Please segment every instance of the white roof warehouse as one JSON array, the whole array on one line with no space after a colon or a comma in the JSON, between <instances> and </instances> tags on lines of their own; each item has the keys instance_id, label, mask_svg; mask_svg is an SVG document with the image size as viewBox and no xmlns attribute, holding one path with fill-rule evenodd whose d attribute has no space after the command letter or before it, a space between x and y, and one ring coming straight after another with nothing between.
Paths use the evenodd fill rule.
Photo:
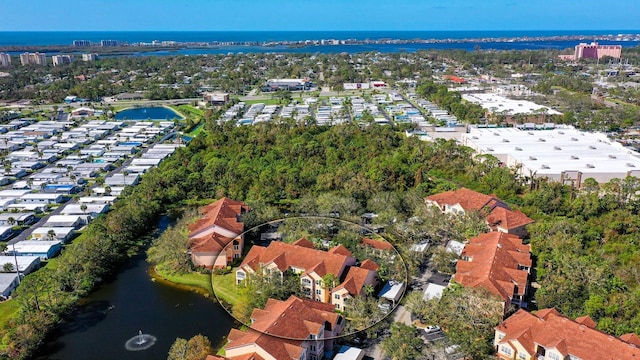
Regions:
<instances>
[{"instance_id":1,"label":"white roof warehouse","mask_svg":"<svg viewBox=\"0 0 640 360\"><path fill-rule=\"evenodd\" d=\"M492 154L508 166L521 165L520 174L524 176L546 177L579 187L586 178L593 178L600 183L604 183L616 178L623 178L629 175L634 176L640 176L640 153L631 150L614 141L608 139L606 135L601 133L590 133L579 131L571 127L565 127L552 130L521 130L514 128L489 128L485 129L471 128L469 134L462 134L462 144L470 147L480 154Z\"/></svg>"}]
</instances>

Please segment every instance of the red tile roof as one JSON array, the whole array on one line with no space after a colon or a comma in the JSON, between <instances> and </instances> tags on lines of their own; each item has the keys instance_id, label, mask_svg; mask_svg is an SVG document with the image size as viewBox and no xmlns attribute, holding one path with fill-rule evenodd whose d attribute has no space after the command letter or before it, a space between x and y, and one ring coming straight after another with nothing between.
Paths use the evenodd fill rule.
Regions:
<instances>
[{"instance_id":1,"label":"red tile roof","mask_svg":"<svg viewBox=\"0 0 640 360\"><path fill-rule=\"evenodd\" d=\"M572 320L562 315L553 309L543 309L534 314L521 309L501 323L496 330L505 334L504 338L498 341L498 345L509 344L518 340L530 355L534 355L536 351L536 343L548 350L556 348L564 356L572 355L582 359L613 360L640 359L640 347L632 342L617 338ZM634 338L631 335L625 338Z\"/></svg>"},{"instance_id":2,"label":"red tile roof","mask_svg":"<svg viewBox=\"0 0 640 360\"><path fill-rule=\"evenodd\" d=\"M364 269L377 271L379 269L379 265L373 261L369 259L365 259L361 264L360 267Z\"/></svg>"},{"instance_id":3,"label":"red tile roof","mask_svg":"<svg viewBox=\"0 0 640 360\"><path fill-rule=\"evenodd\" d=\"M333 291L339 290L343 288L347 290L349 294L355 297L361 295L364 286L369 275L371 270L364 269L359 267L351 266L348 271L343 282L335 288L334 287Z\"/></svg>"},{"instance_id":4,"label":"red tile roof","mask_svg":"<svg viewBox=\"0 0 640 360\"><path fill-rule=\"evenodd\" d=\"M228 335L229 342L226 347L227 351L240 347L254 344L260 347L277 359L299 359L303 350L302 346L303 340L308 338L312 334L317 334L328 324L332 331L337 326L340 316L333 312L333 305L299 298L293 296L285 301L269 299L264 310L256 309L251 316L253 322L250 329L245 331L233 330ZM240 357L232 357L233 360L245 359Z\"/></svg>"},{"instance_id":5,"label":"red tile roof","mask_svg":"<svg viewBox=\"0 0 640 360\"><path fill-rule=\"evenodd\" d=\"M495 207L486 218L488 224L494 231L498 227L508 230L514 229L533 223L533 220L528 217L520 211L516 210L510 210L506 208L500 207Z\"/></svg>"},{"instance_id":6,"label":"red tile roof","mask_svg":"<svg viewBox=\"0 0 640 360\"><path fill-rule=\"evenodd\" d=\"M392 250L393 248L392 244L389 243L385 241L376 240L368 238L362 238L361 244L364 245L369 246L375 249L382 250Z\"/></svg>"},{"instance_id":7,"label":"red tile roof","mask_svg":"<svg viewBox=\"0 0 640 360\"><path fill-rule=\"evenodd\" d=\"M574 320L578 323L595 329L597 325L589 316L581 316L583 317L579 317Z\"/></svg>"},{"instance_id":8,"label":"red tile roof","mask_svg":"<svg viewBox=\"0 0 640 360\"><path fill-rule=\"evenodd\" d=\"M192 239L190 243L190 250L193 252L219 252L223 250L234 239L220 235L216 233L212 233L207 237Z\"/></svg>"},{"instance_id":9,"label":"red tile roof","mask_svg":"<svg viewBox=\"0 0 640 360\"><path fill-rule=\"evenodd\" d=\"M227 230L238 235L243 232L243 223L238 220L240 214L244 211L248 211L249 207L242 202L232 200L227 198L223 198L215 202L206 206L202 210L204 216L189 226L190 251L195 252L219 252L234 239L227 237L215 232L205 234L206 230L216 226Z\"/></svg>"},{"instance_id":10,"label":"red tile roof","mask_svg":"<svg viewBox=\"0 0 640 360\"><path fill-rule=\"evenodd\" d=\"M240 234L243 229L243 224L237 220L237 216L241 214L244 211L248 211L249 207L242 202L229 199L225 197L217 201L206 206L202 209L203 217L189 226L190 233L189 237L193 236L198 232L205 230L213 225L217 225Z\"/></svg>"},{"instance_id":11,"label":"red tile roof","mask_svg":"<svg viewBox=\"0 0 640 360\"><path fill-rule=\"evenodd\" d=\"M454 206L452 205L460 204L461 207L467 211L481 211L486 206L493 208L497 206L503 207L507 207L507 205L495 196L486 195L466 188L461 188L454 191L449 191L429 196L425 199L429 202L436 202L439 206L448 205Z\"/></svg>"},{"instance_id":12,"label":"red tile roof","mask_svg":"<svg viewBox=\"0 0 640 360\"><path fill-rule=\"evenodd\" d=\"M305 238L301 238L292 243L293 245L297 245L303 247L314 249L314 243L309 240Z\"/></svg>"},{"instance_id":13,"label":"red tile roof","mask_svg":"<svg viewBox=\"0 0 640 360\"><path fill-rule=\"evenodd\" d=\"M352 257L353 255L347 248L342 245L338 245L328 250L329 253L338 254L346 256Z\"/></svg>"},{"instance_id":14,"label":"red tile roof","mask_svg":"<svg viewBox=\"0 0 640 360\"><path fill-rule=\"evenodd\" d=\"M452 206L459 204L466 211L477 211L486 216L486 220L489 226L495 230L499 227L508 231L514 229L530 224L534 221L520 211L516 210L512 210L501 200L494 195L487 195L465 188L433 195L426 198L427 203L434 203L441 207L445 205Z\"/></svg>"},{"instance_id":15,"label":"red tile roof","mask_svg":"<svg viewBox=\"0 0 640 360\"><path fill-rule=\"evenodd\" d=\"M456 282L469 287L482 287L498 295L508 302L515 295L524 295L527 286L528 276L528 271L518 269L518 264L531 268L532 264L529 245L523 245L520 237L499 232L490 232L471 239L462 252L462 259L458 261L454 278ZM519 287L516 293L515 286Z\"/></svg>"},{"instance_id":16,"label":"red tile roof","mask_svg":"<svg viewBox=\"0 0 640 360\"><path fill-rule=\"evenodd\" d=\"M263 247L254 245L249 252L242 263L241 267L249 266L256 272L260 264L265 265L275 263L280 271L284 271L292 267L303 269L307 272L315 270L320 277L330 273L340 277L345 267L355 262L354 257L312 249L306 247L274 241L270 243L268 247Z\"/></svg>"},{"instance_id":17,"label":"red tile roof","mask_svg":"<svg viewBox=\"0 0 640 360\"><path fill-rule=\"evenodd\" d=\"M638 347L640 347L640 338L634 333L630 333L620 336L620 338L622 340L635 345Z\"/></svg>"}]
</instances>

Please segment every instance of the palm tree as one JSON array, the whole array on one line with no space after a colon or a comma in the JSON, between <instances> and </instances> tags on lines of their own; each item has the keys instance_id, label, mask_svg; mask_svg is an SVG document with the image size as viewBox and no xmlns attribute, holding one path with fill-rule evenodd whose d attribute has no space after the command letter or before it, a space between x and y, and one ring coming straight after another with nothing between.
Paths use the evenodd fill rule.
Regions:
<instances>
[{"instance_id":1,"label":"palm tree","mask_svg":"<svg viewBox=\"0 0 640 360\"><path fill-rule=\"evenodd\" d=\"M56 234L54 230L52 229L47 232L47 238L50 240L55 240L56 238Z\"/></svg>"}]
</instances>

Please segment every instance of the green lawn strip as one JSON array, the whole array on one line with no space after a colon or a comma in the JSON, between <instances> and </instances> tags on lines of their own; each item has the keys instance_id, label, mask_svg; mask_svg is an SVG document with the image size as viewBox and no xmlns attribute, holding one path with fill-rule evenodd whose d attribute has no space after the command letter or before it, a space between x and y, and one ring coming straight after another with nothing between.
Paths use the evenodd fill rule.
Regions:
<instances>
[{"instance_id":1,"label":"green lawn strip","mask_svg":"<svg viewBox=\"0 0 640 360\"><path fill-rule=\"evenodd\" d=\"M199 288L205 290L209 293L212 293L211 282L211 274L204 274L196 272L192 272L184 274L178 274L169 272L165 270L161 267L156 267L155 270L158 275L164 279L170 282L180 285L188 287Z\"/></svg>"},{"instance_id":2,"label":"green lawn strip","mask_svg":"<svg viewBox=\"0 0 640 360\"><path fill-rule=\"evenodd\" d=\"M199 133L203 131L203 124L199 124L190 132L185 135L192 137L193 137L199 134Z\"/></svg>"},{"instance_id":3,"label":"green lawn strip","mask_svg":"<svg viewBox=\"0 0 640 360\"><path fill-rule=\"evenodd\" d=\"M218 297L228 304L233 305L238 302L239 299L236 287L235 280L235 273L236 267L229 274L221 275L213 275L213 285L215 289L215 293L217 297Z\"/></svg>"},{"instance_id":4,"label":"green lawn strip","mask_svg":"<svg viewBox=\"0 0 640 360\"><path fill-rule=\"evenodd\" d=\"M20 306L18 302L14 300L8 300L0 303L0 329L6 329L8 324L9 320L13 318L15 314L19 311L19 306Z\"/></svg>"},{"instance_id":5,"label":"green lawn strip","mask_svg":"<svg viewBox=\"0 0 640 360\"><path fill-rule=\"evenodd\" d=\"M188 105L181 105L177 106L169 106L173 109L186 115L199 116L199 117L204 116L204 111L198 108Z\"/></svg>"}]
</instances>

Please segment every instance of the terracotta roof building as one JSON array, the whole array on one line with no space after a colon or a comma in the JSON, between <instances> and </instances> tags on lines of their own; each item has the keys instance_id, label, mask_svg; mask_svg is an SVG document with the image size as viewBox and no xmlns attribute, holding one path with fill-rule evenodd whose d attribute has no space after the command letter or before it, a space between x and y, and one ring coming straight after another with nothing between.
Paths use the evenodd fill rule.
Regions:
<instances>
[{"instance_id":1,"label":"terracotta roof building","mask_svg":"<svg viewBox=\"0 0 640 360\"><path fill-rule=\"evenodd\" d=\"M250 209L245 203L224 198L213 203L208 205L202 209L203 216L189 227L189 251L195 266L214 267L224 267L235 258L241 258L244 243L242 234L244 229L240 216Z\"/></svg>"},{"instance_id":2,"label":"terracotta roof building","mask_svg":"<svg viewBox=\"0 0 640 360\"><path fill-rule=\"evenodd\" d=\"M454 280L464 286L471 287L482 287L504 299L506 310L510 305L525 306L524 299L527 292L529 275L532 264L530 249L530 245L523 245L520 237L499 232L490 232L471 239L465 246L461 255L461 259L457 262Z\"/></svg>"},{"instance_id":3,"label":"terracotta roof building","mask_svg":"<svg viewBox=\"0 0 640 360\"><path fill-rule=\"evenodd\" d=\"M268 247L253 246L236 272L236 284L241 283L249 274L255 273L261 269L270 273L283 275L287 271L292 271L300 275L301 285L307 297L326 303L330 302L330 295L328 284L323 283L322 278L329 273L340 279L347 268L356 264L356 260L347 249L340 245L328 251L314 249L312 243L305 239L301 239L292 244L280 242L271 242Z\"/></svg>"},{"instance_id":4,"label":"terracotta roof building","mask_svg":"<svg viewBox=\"0 0 640 360\"><path fill-rule=\"evenodd\" d=\"M533 314L521 309L496 327L494 342L499 359L520 360L562 360L566 359L595 360L623 360L640 359L640 348L635 334L627 334L617 338L595 329L595 322L588 317L581 317L574 321L562 315L554 309L544 309Z\"/></svg>"},{"instance_id":5,"label":"terracotta roof building","mask_svg":"<svg viewBox=\"0 0 640 360\"><path fill-rule=\"evenodd\" d=\"M252 359L295 360L302 359L314 360L323 358L325 348L333 348L333 339L342 333L345 322L339 314L334 313L332 305L299 298L293 296L285 301L269 299L264 309L254 309L251 318L252 323L251 328L244 331L232 329L227 337L229 341L225 347L226 357L231 360Z\"/></svg>"},{"instance_id":6,"label":"terracotta roof building","mask_svg":"<svg viewBox=\"0 0 640 360\"><path fill-rule=\"evenodd\" d=\"M364 267L359 267L353 266L348 269L345 277L341 284L332 289L331 296L331 302L337 310L345 311L345 306L348 306L348 301L355 297L365 295L365 285L370 285L375 287L378 281L377 275L377 271L378 266L372 261L367 259L363 263Z\"/></svg>"},{"instance_id":7,"label":"terracotta roof building","mask_svg":"<svg viewBox=\"0 0 640 360\"><path fill-rule=\"evenodd\" d=\"M373 261L367 259L363 261L360 267L356 266L356 259L346 247L338 245L327 251L314 249L313 243L303 238L291 244L280 242L271 242L268 247L253 246L236 272L236 283L240 284L250 274L256 273L261 269L270 273L283 275L287 271L292 271L300 275L301 286L305 295L309 298L326 303L332 303L337 309L344 310L346 300L363 294L365 285L376 285L378 280L377 270L379 266ZM335 275L337 282L334 284L325 284L323 279L328 274Z\"/></svg>"},{"instance_id":8,"label":"terracotta roof building","mask_svg":"<svg viewBox=\"0 0 640 360\"><path fill-rule=\"evenodd\" d=\"M437 206L444 213L460 214L470 211L476 211L486 218L488 226L493 230L516 235L522 237L527 236L526 226L534 221L519 211L511 210L508 205L494 195L486 195L466 188L462 188L454 191L449 191L429 196L425 200L427 205Z\"/></svg>"}]
</instances>

